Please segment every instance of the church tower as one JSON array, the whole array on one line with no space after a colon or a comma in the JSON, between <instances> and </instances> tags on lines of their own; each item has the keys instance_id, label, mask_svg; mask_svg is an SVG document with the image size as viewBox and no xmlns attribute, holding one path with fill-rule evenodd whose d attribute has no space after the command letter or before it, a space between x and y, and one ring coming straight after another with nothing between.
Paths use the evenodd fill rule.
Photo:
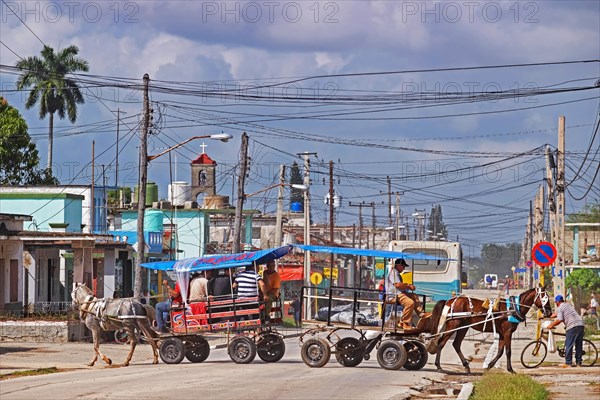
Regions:
<instances>
[{"instance_id":1,"label":"church tower","mask_svg":"<svg viewBox=\"0 0 600 400\"><path fill-rule=\"evenodd\" d=\"M197 196L202 193L206 196L214 196L216 193L216 187L215 176L217 163L213 160L204 152L204 147L207 146L203 144L203 151L201 155L190 163L192 180L191 195L193 200L196 200Z\"/></svg>"}]
</instances>

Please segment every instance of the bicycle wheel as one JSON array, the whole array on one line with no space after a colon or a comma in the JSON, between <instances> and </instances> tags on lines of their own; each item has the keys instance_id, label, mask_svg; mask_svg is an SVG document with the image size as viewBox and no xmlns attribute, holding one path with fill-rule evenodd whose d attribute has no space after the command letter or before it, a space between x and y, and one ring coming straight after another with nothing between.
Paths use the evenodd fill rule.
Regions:
<instances>
[{"instance_id":1,"label":"bicycle wheel","mask_svg":"<svg viewBox=\"0 0 600 400\"><path fill-rule=\"evenodd\" d=\"M582 365L588 367L593 366L596 362L598 358L598 352L596 346L592 342L587 339L583 339L583 346Z\"/></svg>"},{"instance_id":2,"label":"bicycle wheel","mask_svg":"<svg viewBox=\"0 0 600 400\"><path fill-rule=\"evenodd\" d=\"M539 340L530 342L523 350L520 358L522 365L526 368L534 368L539 366L545 359L547 355L547 348L546 344Z\"/></svg>"},{"instance_id":3,"label":"bicycle wheel","mask_svg":"<svg viewBox=\"0 0 600 400\"><path fill-rule=\"evenodd\" d=\"M114 332L114 339L116 343L123 344L127 344L129 341L129 335L128 335L126 330L124 329L119 329Z\"/></svg>"}]
</instances>

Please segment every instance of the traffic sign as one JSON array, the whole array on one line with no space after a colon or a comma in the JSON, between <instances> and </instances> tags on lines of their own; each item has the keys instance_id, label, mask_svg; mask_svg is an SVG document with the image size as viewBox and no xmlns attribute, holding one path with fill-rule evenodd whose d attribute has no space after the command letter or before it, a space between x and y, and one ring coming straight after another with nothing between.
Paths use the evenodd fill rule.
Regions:
<instances>
[{"instance_id":1,"label":"traffic sign","mask_svg":"<svg viewBox=\"0 0 600 400\"><path fill-rule=\"evenodd\" d=\"M545 267L553 264L557 257L557 251L555 247L552 243L548 242L539 242L533 247L531 256L534 262L540 266Z\"/></svg>"},{"instance_id":2,"label":"traffic sign","mask_svg":"<svg viewBox=\"0 0 600 400\"><path fill-rule=\"evenodd\" d=\"M323 278L321 274L317 272L315 272L311 274L310 279L313 284L318 285L322 282Z\"/></svg>"},{"instance_id":3,"label":"traffic sign","mask_svg":"<svg viewBox=\"0 0 600 400\"><path fill-rule=\"evenodd\" d=\"M327 278L333 279L337 279L338 277L338 270L339 269L335 268L332 269L328 267L324 267L323 270L323 275Z\"/></svg>"}]
</instances>

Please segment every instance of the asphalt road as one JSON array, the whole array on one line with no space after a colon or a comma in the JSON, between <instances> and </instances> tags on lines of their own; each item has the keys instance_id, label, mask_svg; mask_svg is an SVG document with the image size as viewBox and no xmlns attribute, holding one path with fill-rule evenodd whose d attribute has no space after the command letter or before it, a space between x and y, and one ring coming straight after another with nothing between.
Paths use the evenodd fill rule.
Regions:
<instances>
[{"instance_id":1,"label":"asphalt road","mask_svg":"<svg viewBox=\"0 0 600 400\"><path fill-rule=\"evenodd\" d=\"M185 360L180 364L168 365L161 362L157 365L152 365L151 353L149 345L138 346L131 365L127 367L109 367L100 361L95 367L84 367L92 354L92 344L77 343L57 344L42 344L2 343L0 347L2 371L55 366L61 368L76 368L75 370L47 375L14 378L0 381L0 396L1 400L56 399L166 399L174 396L183 398L234 399L301 399L312 398L343 399L399 399L407 397L411 391L411 387L427 385L443 378L443 374L436 372L431 360L423 370L414 372L405 370L389 371L380 368L374 351L371 359L354 368L346 368L335 362L335 356L324 368L310 368L301 361L298 338L286 339L286 354L280 362L270 364L262 362L258 357L249 365L240 365L232 362L225 349L212 350L207 362L193 364ZM101 349L118 364L124 359L127 346L106 343ZM446 353L445 364L449 369L462 370L451 351ZM466 344L466 353L473 349L472 344Z\"/></svg>"}]
</instances>

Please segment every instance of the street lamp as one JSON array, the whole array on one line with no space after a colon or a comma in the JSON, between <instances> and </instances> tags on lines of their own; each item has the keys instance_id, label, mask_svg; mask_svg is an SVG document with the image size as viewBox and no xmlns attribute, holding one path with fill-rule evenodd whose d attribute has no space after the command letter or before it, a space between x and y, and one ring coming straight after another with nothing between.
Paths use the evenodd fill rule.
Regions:
<instances>
[{"instance_id":1,"label":"street lamp","mask_svg":"<svg viewBox=\"0 0 600 400\"><path fill-rule=\"evenodd\" d=\"M200 139L211 139L226 142L233 137L232 135L221 133L217 134L196 136L190 138L167 149L158 154L150 156L147 155L147 143L144 139L142 146L140 146L140 173L138 185L138 203L137 236L137 248L136 252L137 262L135 270L135 275L134 296L139 298L142 284L141 277L142 272L140 264L144 261L145 255L144 222L146 195L147 171L148 163L153 160L163 155L184 145L193 140ZM148 120L145 126L147 129Z\"/></svg>"}]
</instances>

